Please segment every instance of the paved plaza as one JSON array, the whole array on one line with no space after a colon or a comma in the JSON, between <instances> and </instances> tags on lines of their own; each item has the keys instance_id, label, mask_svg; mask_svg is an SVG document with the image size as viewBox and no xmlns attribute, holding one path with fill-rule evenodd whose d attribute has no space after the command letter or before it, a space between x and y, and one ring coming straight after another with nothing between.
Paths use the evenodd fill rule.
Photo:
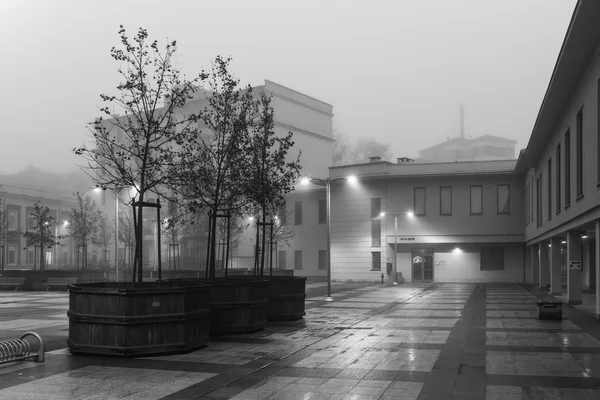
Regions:
<instances>
[{"instance_id":1,"label":"paved plaza","mask_svg":"<svg viewBox=\"0 0 600 400\"><path fill-rule=\"evenodd\" d=\"M337 284L333 287L335 302L325 303L323 283L308 284L307 314L303 321L268 325L266 330L254 334L214 338L206 348L184 355L127 359L70 355L66 348L68 295L64 292L0 292L0 339L15 338L28 329L41 333L49 349L44 364L31 361L0 365L0 399L28 400L89 399L235 399L239 400L350 399L361 400L382 399L600 399L600 323L578 310L564 306L564 321L538 321L536 300L543 293L522 285L486 284L438 284L417 286L405 285L394 287L360 284Z\"/></svg>"}]
</instances>

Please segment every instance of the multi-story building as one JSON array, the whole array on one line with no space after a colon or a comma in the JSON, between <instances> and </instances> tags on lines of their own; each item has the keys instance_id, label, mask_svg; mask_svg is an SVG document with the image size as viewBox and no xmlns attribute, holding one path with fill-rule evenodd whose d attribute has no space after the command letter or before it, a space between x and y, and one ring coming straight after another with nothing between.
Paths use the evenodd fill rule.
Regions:
<instances>
[{"instance_id":1,"label":"multi-story building","mask_svg":"<svg viewBox=\"0 0 600 400\"><path fill-rule=\"evenodd\" d=\"M34 219L31 214L34 210L34 204L39 201L42 206L47 206L50 210L50 214L54 219L55 236L62 236L67 234L67 222L71 214L71 209L76 207L76 202L74 198L60 194L6 185L0 185L0 195L2 211L7 213L7 224L4 239L1 264L8 269L34 269L40 266L40 251L39 246L27 246L23 233L34 229ZM72 238L60 239L58 244L44 250L44 259L46 267L50 269L75 266L77 258L77 245Z\"/></svg>"},{"instance_id":2,"label":"multi-story building","mask_svg":"<svg viewBox=\"0 0 600 400\"><path fill-rule=\"evenodd\" d=\"M524 195L520 175L515 170L516 160L443 163L404 163L401 158L396 165L373 156L370 163L330 168L332 183L331 202L332 277L336 279L379 281L382 275L388 280L454 282L522 282L524 278L524 214L521 202ZM358 177L355 183L342 179L349 176ZM394 275L394 271L401 274L401 278Z\"/></svg>"},{"instance_id":3,"label":"multi-story building","mask_svg":"<svg viewBox=\"0 0 600 400\"><path fill-rule=\"evenodd\" d=\"M446 141L419 151L419 162L436 162L467 161L502 160L515 159L515 149L516 141L496 136L488 135L484 135L476 138L468 138L462 137L450 138Z\"/></svg>"},{"instance_id":4,"label":"multi-story building","mask_svg":"<svg viewBox=\"0 0 600 400\"><path fill-rule=\"evenodd\" d=\"M293 133L294 146L288 156L295 159L301 151L302 174L307 176L326 177L332 158L332 129L333 107L326 103L276 83L266 80L264 85L253 87L255 93L263 91L272 95L271 105L274 110L274 129L277 136L285 136L289 132ZM319 269L319 258L309 250L326 242L326 225L318 219L303 215L301 211L310 212L316 210L325 198L325 190L321 188L308 188L299 185L296 190L287 196L287 209L275 223L284 223L292 232L294 236L289 245L283 245L274 252L274 260L279 268L295 268L297 275L325 275L325 269ZM206 240L205 225L198 233L189 229L181 231L177 246L179 257L190 261L189 265L202 269L205 251L202 245ZM239 268L252 268L255 258L255 246L256 222L246 217L244 222L250 226L242 236L237 247L232 249L233 265ZM152 267L157 265L156 219L149 210L145 227L143 259ZM211 93L201 90L186 102L186 106L178 111L182 116L203 109L207 104L207 97ZM125 136L117 128L114 133L117 142L121 142ZM114 213L114 200L107 205L106 213ZM128 194L119 193L123 204L128 201ZM169 246L163 242L162 255L168 254ZM211 134L200 122L199 126L205 134ZM146 200L153 201L152 194ZM222 256L219 249L217 257Z\"/></svg>"},{"instance_id":5,"label":"multi-story building","mask_svg":"<svg viewBox=\"0 0 600 400\"><path fill-rule=\"evenodd\" d=\"M522 206L526 209L525 232L527 261L526 281L542 285L550 283L552 292L561 293L561 268L564 260L568 301L574 305L582 302L582 289L596 289L596 313L600 315L600 258L598 254L600 243L600 26L600 1L582 0L577 4L538 115L527 147L519 160L519 165L526 170L522 185L527 193Z\"/></svg>"}]
</instances>

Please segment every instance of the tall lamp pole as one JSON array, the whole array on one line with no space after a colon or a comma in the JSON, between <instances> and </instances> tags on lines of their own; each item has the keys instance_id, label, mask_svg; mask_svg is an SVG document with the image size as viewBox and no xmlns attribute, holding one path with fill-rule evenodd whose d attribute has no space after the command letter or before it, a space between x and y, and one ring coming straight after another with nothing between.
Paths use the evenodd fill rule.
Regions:
<instances>
[{"instance_id":1,"label":"tall lamp pole","mask_svg":"<svg viewBox=\"0 0 600 400\"><path fill-rule=\"evenodd\" d=\"M302 178L302 183L306 184L311 183L320 186L326 186L326 200L327 222L327 273L327 293L325 301L329 302L333 302L334 300L331 294L331 237L330 233L331 221L331 183L337 181L346 180L352 183L356 183L356 177L352 176L347 177L329 178L306 177Z\"/></svg>"},{"instance_id":2,"label":"tall lamp pole","mask_svg":"<svg viewBox=\"0 0 600 400\"><path fill-rule=\"evenodd\" d=\"M118 211L119 207L119 197L118 195L120 190L117 186L114 191L115 199L115 239L114 237L115 243L115 259L116 277L116 281L119 282L119 261L118 257L119 225L119 215Z\"/></svg>"},{"instance_id":3,"label":"tall lamp pole","mask_svg":"<svg viewBox=\"0 0 600 400\"><path fill-rule=\"evenodd\" d=\"M399 212L393 213L381 212L380 215L382 217L388 214L394 215L394 248L393 271L393 285L398 285L397 278L397 241L398 219L398 215L406 215L410 217L414 215L412 212Z\"/></svg>"}]
</instances>

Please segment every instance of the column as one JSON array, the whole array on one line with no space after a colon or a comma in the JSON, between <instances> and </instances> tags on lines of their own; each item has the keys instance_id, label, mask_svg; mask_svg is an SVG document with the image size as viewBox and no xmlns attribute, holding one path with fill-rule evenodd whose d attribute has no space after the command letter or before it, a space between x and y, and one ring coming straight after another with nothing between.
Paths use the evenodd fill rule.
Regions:
<instances>
[{"instance_id":1,"label":"column","mask_svg":"<svg viewBox=\"0 0 600 400\"><path fill-rule=\"evenodd\" d=\"M595 258L594 267L596 272L595 276L596 290L595 304L596 302L596 315L600 320L600 218L595 223L595 240L594 238L595 246Z\"/></svg>"},{"instance_id":2,"label":"column","mask_svg":"<svg viewBox=\"0 0 600 400\"><path fill-rule=\"evenodd\" d=\"M547 243L540 243L539 246L539 287L541 288L549 283L549 248Z\"/></svg>"},{"instance_id":3,"label":"column","mask_svg":"<svg viewBox=\"0 0 600 400\"><path fill-rule=\"evenodd\" d=\"M531 259L530 278L530 282L533 286L539 282L539 244L535 244L530 247L531 251Z\"/></svg>"},{"instance_id":4,"label":"column","mask_svg":"<svg viewBox=\"0 0 600 400\"><path fill-rule=\"evenodd\" d=\"M589 238L587 239L582 239L582 286L584 290L590 289L591 283L591 268L594 268L591 265L591 252L590 248L593 244Z\"/></svg>"},{"instance_id":5,"label":"column","mask_svg":"<svg viewBox=\"0 0 600 400\"><path fill-rule=\"evenodd\" d=\"M551 295L560 295L562 292L561 269L561 239L556 237L551 239L550 256L550 275L551 291Z\"/></svg>"},{"instance_id":6,"label":"column","mask_svg":"<svg viewBox=\"0 0 600 400\"><path fill-rule=\"evenodd\" d=\"M581 257L581 240L580 231L569 231L567 234L567 293L568 303L576 305L578 304L582 304L582 280Z\"/></svg>"}]
</instances>

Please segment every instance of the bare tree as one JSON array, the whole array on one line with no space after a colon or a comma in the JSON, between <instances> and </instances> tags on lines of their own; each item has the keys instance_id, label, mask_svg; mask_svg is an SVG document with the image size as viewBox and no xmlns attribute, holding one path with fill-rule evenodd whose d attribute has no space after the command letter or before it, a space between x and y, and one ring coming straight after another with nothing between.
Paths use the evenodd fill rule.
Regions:
<instances>
[{"instance_id":1,"label":"bare tree","mask_svg":"<svg viewBox=\"0 0 600 400\"><path fill-rule=\"evenodd\" d=\"M51 214L50 209L46 206L42 206L39 201L34 204L34 211L30 214L33 218L34 223L32 231L23 232L22 234L25 239L26 247L39 246L40 250L40 270L45 270L45 264L44 249L49 248L58 244L58 239L62 238L54 233L54 218Z\"/></svg>"},{"instance_id":2,"label":"bare tree","mask_svg":"<svg viewBox=\"0 0 600 400\"><path fill-rule=\"evenodd\" d=\"M132 260L132 250L134 246L135 242L135 229L132 210L131 208L119 209L119 225L118 238L119 242L124 244L125 248L124 254L124 258L127 262L127 266L130 267ZM129 249L129 255L127 258L127 249ZM114 223L110 225L114 228Z\"/></svg>"},{"instance_id":3,"label":"bare tree","mask_svg":"<svg viewBox=\"0 0 600 400\"><path fill-rule=\"evenodd\" d=\"M135 187L137 191L136 201L133 205L137 204L137 214L134 218L136 243L135 248L133 282L142 282L143 208L149 204L145 200L148 193L154 193L161 198L161 189L168 186L174 160L174 152L188 140L197 136L198 114L192 113L183 116L179 111L198 89L198 84L206 78L202 74L192 80L180 79L180 73L172 64L177 45L174 40L166 44L164 51L160 50L157 41L149 41L147 31L141 27L131 41L122 25L119 31L122 48L111 48L111 57L120 64L118 71L124 81L117 86L118 95L100 95L106 106L100 109L103 115L90 125L95 148L82 147L73 150L77 154L83 156L87 163L86 171L95 182L105 188ZM114 112L115 108L123 113Z\"/></svg>"},{"instance_id":4,"label":"bare tree","mask_svg":"<svg viewBox=\"0 0 600 400\"><path fill-rule=\"evenodd\" d=\"M178 181L174 189L186 202L188 209L194 213L200 208L207 208L210 222L208 245L209 259L207 269L209 278L215 278L216 248L216 221L219 215L235 212L243 208L247 201L244 195L249 163L249 129L255 105L252 96L252 89L249 85L244 89L239 88L239 82L228 70L230 60L217 57L209 76L210 94L207 98L209 104L200 112L201 120L206 127L209 135L198 135L191 137L184 143L172 175L178 177Z\"/></svg>"},{"instance_id":5,"label":"bare tree","mask_svg":"<svg viewBox=\"0 0 600 400\"><path fill-rule=\"evenodd\" d=\"M98 229L98 224L102 217L102 215L95 202L87 194L84 198L78 191L75 195L77 202L77 208L72 208L69 222L67 228L69 235L77 241L83 248L83 256L81 262L81 269L87 269L87 247L88 241L94 237Z\"/></svg>"},{"instance_id":6,"label":"bare tree","mask_svg":"<svg viewBox=\"0 0 600 400\"><path fill-rule=\"evenodd\" d=\"M334 140L333 149L333 157L332 161L333 165L344 165L368 162L370 157L376 156L380 157L384 160L391 161L393 157L390 143L382 143L373 138L361 138L354 143L351 139L342 133L339 129L335 129L333 135Z\"/></svg>"}]
</instances>

